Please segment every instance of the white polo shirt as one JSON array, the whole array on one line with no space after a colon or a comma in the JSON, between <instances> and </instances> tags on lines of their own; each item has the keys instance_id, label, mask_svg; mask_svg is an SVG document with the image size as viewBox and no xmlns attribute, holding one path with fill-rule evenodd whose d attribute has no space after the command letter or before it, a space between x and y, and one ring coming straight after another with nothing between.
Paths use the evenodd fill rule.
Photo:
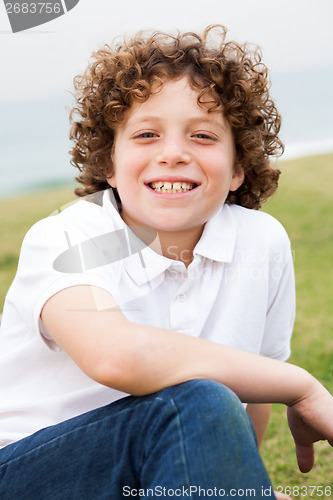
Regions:
<instances>
[{"instance_id":1,"label":"white polo shirt","mask_svg":"<svg viewBox=\"0 0 333 500\"><path fill-rule=\"evenodd\" d=\"M289 240L281 224L267 214L233 205L226 205L206 224L201 238L194 249L194 258L187 269L182 262L163 257L139 241L135 242L114 205L111 189L96 195L82 199L56 215L40 221L31 228L23 241L17 273L6 297L0 333L0 446L4 446L47 426L55 424L121 398L126 394L96 383L82 372L67 354L58 347L41 322L40 313L43 306L50 297L62 289L79 284L91 284L109 291L113 296L126 316L133 322L165 328L280 360L286 360L290 354L290 343L295 311L295 293L293 265Z\"/></svg>"}]
</instances>

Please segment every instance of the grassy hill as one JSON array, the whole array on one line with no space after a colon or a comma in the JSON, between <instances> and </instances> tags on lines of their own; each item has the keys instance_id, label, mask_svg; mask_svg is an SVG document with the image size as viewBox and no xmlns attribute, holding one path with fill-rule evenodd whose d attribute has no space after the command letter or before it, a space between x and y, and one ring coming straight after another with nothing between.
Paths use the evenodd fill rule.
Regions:
<instances>
[{"instance_id":1,"label":"grassy hill","mask_svg":"<svg viewBox=\"0 0 333 500\"><path fill-rule=\"evenodd\" d=\"M325 385L333 395L333 316L332 312L333 298L333 215L332 181L333 154L299 159L281 163L282 175L278 192L263 209L277 218L286 228L291 240L293 252L296 277L297 312L292 344L292 355L289 362L297 364L308 370ZM273 408L273 416L263 448L262 454L275 485L287 486L316 485L331 486L333 495L333 479L332 475L333 451L326 443L316 443L316 465L310 473L304 475L298 472L294 456L293 441L290 435L286 421L284 408L277 406ZM316 491L311 497L317 498ZM305 498L310 498L310 490Z\"/></svg>"}]
</instances>

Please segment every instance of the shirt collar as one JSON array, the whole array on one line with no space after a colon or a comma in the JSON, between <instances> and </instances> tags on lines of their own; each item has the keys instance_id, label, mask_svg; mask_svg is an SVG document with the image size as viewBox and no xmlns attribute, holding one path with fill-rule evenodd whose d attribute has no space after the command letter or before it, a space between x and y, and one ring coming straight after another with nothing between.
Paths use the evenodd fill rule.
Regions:
<instances>
[{"instance_id":1,"label":"shirt collar","mask_svg":"<svg viewBox=\"0 0 333 500\"><path fill-rule=\"evenodd\" d=\"M200 255L214 261L223 262L232 262L236 239L236 230L234 218L233 218L230 207L225 203L221 208L206 224L201 237L194 249L194 255Z\"/></svg>"},{"instance_id":2,"label":"shirt collar","mask_svg":"<svg viewBox=\"0 0 333 500\"><path fill-rule=\"evenodd\" d=\"M201 237L194 249L194 256L198 255L213 261L224 262L230 262L232 261L236 237L235 223L229 205L223 205L219 211L206 223ZM163 256L153 250L149 246L145 246L142 250L136 252L123 260L122 264L129 275L135 282L139 286L148 283L163 273L171 266L179 266L181 263ZM130 232L130 230L121 217L112 197L113 193L108 188L104 195L103 206L111 217L116 230L123 228ZM142 245L133 245L137 248ZM130 237L132 241L133 234Z\"/></svg>"}]
</instances>

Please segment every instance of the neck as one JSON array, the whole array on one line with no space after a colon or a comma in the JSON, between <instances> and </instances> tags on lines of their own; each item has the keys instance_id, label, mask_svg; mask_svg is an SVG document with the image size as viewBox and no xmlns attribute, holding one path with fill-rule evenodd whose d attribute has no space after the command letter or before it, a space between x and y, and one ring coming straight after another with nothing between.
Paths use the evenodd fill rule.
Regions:
<instances>
[{"instance_id":1,"label":"neck","mask_svg":"<svg viewBox=\"0 0 333 500\"><path fill-rule=\"evenodd\" d=\"M162 255L171 259L183 262L187 268L193 259L193 251L203 232L203 226L187 232L172 232L174 233L159 231L158 233L160 248L161 246Z\"/></svg>"},{"instance_id":2,"label":"neck","mask_svg":"<svg viewBox=\"0 0 333 500\"><path fill-rule=\"evenodd\" d=\"M183 262L187 268L193 259L193 251L202 234L204 228L204 224L193 228L182 230L184 231L169 231L157 230L158 237L152 242L147 243L154 251L168 258ZM128 226L132 228L132 229L142 241L145 241L141 234L135 231L135 227L140 226L130 218L121 213L122 218Z\"/></svg>"}]
</instances>

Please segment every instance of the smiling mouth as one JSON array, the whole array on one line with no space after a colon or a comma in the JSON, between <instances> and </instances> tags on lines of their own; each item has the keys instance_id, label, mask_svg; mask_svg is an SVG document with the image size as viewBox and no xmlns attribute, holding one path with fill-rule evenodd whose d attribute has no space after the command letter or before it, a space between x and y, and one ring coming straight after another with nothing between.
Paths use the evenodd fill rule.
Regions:
<instances>
[{"instance_id":1,"label":"smiling mouth","mask_svg":"<svg viewBox=\"0 0 333 500\"><path fill-rule=\"evenodd\" d=\"M157 192L164 193L181 193L190 191L194 189L197 185L196 183L188 182L176 182L158 181L156 182L152 182L148 184L150 188Z\"/></svg>"}]
</instances>

